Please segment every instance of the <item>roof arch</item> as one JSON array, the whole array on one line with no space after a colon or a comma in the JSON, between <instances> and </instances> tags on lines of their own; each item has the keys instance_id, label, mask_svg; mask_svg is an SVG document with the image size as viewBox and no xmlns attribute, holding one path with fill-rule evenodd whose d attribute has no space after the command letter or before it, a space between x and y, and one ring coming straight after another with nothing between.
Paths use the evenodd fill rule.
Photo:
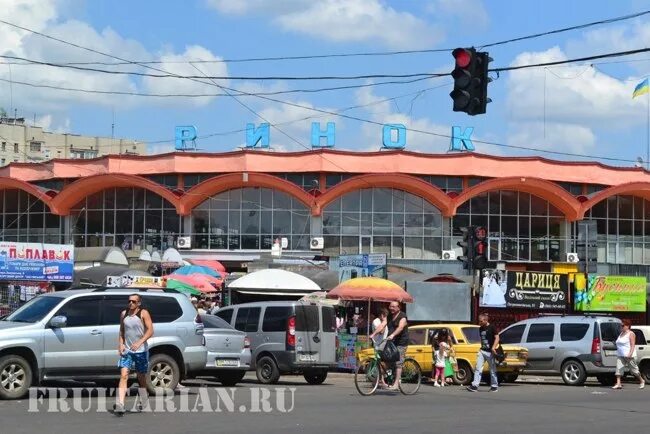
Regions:
<instances>
[{"instance_id":1,"label":"roof arch","mask_svg":"<svg viewBox=\"0 0 650 434\"><path fill-rule=\"evenodd\" d=\"M579 218L583 219L587 212L587 211L600 202L610 197L620 195L629 195L643 198L650 201L650 182L631 182L609 187L596 193L587 200L581 204Z\"/></svg>"},{"instance_id":2,"label":"roof arch","mask_svg":"<svg viewBox=\"0 0 650 434\"><path fill-rule=\"evenodd\" d=\"M580 219L580 212L581 204L575 197L558 185L552 182L538 178L526 177L509 177L505 178L495 178L484 181L464 191L452 201L452 211L455 216L457 207L470 199L486 192L500 190L513 190L532 194L546 200L564 213L567 220L574 221Z\"/></svg>"},{"instance_id":3,"label":"roof arch","mask_svg":"<svg viewBox=\"0 0 650 434\"><path fill-rule=\"evenodd\" d=\"M317 198L317 204L313 214L320 215L325 207L334 200L346 194L357 190L369 188L392 188L404 191L421 197L439 209L443 216L450 216L450 208L451 200L442 190L420 178L410 175L394 173L395 174L372 174L358 175L350 178L336 185Z\"/></svg>"},{"instance_id":4,"label":"roof arch","mask_svg":"<svg viewBox=\"0 0 650 434\"><path fill-rule=\"evenodd\" d=\"M21 190L37 198L43 202L49 207L51 212L54 212L51 205L52 197L47 194L46 190L42 189L37 186L25 181L20 180L15 178L7 177L0 177L0 190L4 190L13 189Z\"/></svg>"},{"instance_id":5,"label":"roof arch","mask_svg":"<svg viewBox=\"0 0 650 434\"><path fill-rule=\"evenodd\" d=\"M51 201L53 209L60 215L68 215L71 208L84 198L105 189L115 187L132 187L143 188L159 195L171 203L179 211L179 200L178 196L168 189L155 182L141 176L122 174L100 174L81 178L67 185Z\"/></svg>"},{"instance_id":6,"label":"roof arch","mask_svg":"<svg viewBox=\"0 0 650 434\"><path fill-rule=\"evenodd\" d=\"M189 190L181 197L180 202L179 214L184 215L189 215L194 208L212 196L233 189L251 187L269 188L283 192L299 200L306 206L311 209L314 203L314 197L309 194L297 185L276 176L262 173L231 173L210 178L196 185Z\"/></svg>"}]
</instances>

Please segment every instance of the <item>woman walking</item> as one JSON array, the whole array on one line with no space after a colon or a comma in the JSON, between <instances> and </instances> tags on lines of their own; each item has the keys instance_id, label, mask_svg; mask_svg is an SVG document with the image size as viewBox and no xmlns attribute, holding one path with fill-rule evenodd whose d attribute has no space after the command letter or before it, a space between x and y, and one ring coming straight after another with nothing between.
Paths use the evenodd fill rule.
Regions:
<instances>
[{"instance_id":1,"label":"woman walking","mask_svg":"<svg viewBox=\"0 0 650 434\"><path fill-rule=\"evenodd\" d=\"M631 373L640 381L640 389L645 388L645 382L640 375L638 366L636 362L636 336L631 330L631 321L625 318L622 322L622 331L616 341L617 350L616 377L616 383L611 389L622 389L621 381L625 368L629 368Z\"/></svg>"}]
</instances>

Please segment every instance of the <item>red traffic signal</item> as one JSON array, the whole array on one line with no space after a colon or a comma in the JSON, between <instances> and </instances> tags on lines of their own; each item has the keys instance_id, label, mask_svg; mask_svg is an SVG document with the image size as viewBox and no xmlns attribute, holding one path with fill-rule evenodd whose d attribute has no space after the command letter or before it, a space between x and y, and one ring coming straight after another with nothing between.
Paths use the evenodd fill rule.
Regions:
<instances>
[{"instance_id":1,"label":"red traffic signal","mask_svg":"<svg viewBox=\"0 0 650 434\"><path fill-rule=\"evenodd\" d=\"M472 59L472 54L469 50L462 48L458 48L452 51L452 55L455 59L457 67L463 68L467 68L470 64Z\"/></svg>"}]
</instances>

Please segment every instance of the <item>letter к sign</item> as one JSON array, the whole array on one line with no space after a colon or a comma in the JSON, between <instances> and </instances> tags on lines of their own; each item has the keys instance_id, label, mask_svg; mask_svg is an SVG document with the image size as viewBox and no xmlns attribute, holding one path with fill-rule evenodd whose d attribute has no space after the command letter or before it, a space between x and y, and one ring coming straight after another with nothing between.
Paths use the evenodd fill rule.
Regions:
<instances>
[{"instance_id":1,"label":"letter \u043a sign","mask_svg":"<svg viewBox=\"0 0 650 434\"><path fill-rule=\"evenodd\" d=\"M474 127L467 127L463 133L460 126L452 126L452 136L451 140L450 151L474 151L475 148L471 139L471 136L474 130Z\"/></svg>"}]
</instances>

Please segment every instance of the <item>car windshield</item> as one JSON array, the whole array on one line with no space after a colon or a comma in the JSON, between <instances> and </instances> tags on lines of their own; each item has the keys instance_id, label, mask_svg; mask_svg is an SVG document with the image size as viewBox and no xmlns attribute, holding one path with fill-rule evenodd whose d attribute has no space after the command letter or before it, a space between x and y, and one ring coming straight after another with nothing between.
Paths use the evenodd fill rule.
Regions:
<instances>
[{"instance_id":1,"label":"car windshield","mask_svg":"<svg viewBox=\"0 0 650 434\"><path fill-rule=\"evenodd\" d=\"M464 327L463 326L462 331L466 338L467 342L473 344L480 343L480 338L479 327Z\"/></svg>"},{"instance_id":2,"label":"car windshield","mask_svg":"<svg viewBox=\"0 0 650 434\"><path fill-rule=\"evenodd\" d=\"M3 319L3 321L8 321L30 323L34 323L41 320L57 305L64 299L63 297L53 296L38 296L31 300L14 312Z\"/></svg>"}]
</instances>

